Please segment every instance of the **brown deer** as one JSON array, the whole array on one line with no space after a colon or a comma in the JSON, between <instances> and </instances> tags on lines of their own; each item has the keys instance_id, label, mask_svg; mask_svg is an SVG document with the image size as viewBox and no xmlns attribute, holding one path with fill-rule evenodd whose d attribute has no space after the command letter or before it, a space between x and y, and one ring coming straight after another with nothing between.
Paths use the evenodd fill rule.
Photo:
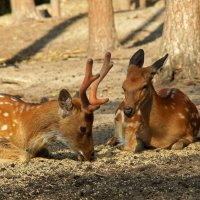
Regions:
<instances>
[{"instance_id":1,"label":"brown deer","mask_svg":"<svg viewBox=\"0 0 200 200\"><path fill-rule=\"evenodd\" d=\"M163 65L168 56L167 54L152 65L148 67L142 68L144 61L144 52L141 48L131 57L126 78L122 86L125 94L125 100L121 103L116 112L115 121L115 132L113 137L107 143L113 145L117 143L123 144L124 149L127 150L139 151L146 147L172 149L181 149L193 142L199 131L200 123L200 118L199 113L196 107L185 94L178 89L174 88L166 88L161 90L157 93L153 87L152 80L154 76Z\"/></svg>"},{"instance_id":2,"label":"brown deer","mask_svg":"<svg viewBox=\"0 0 200 200\"><path fill-rule=\"evenodd\" d=\"M86 66L85 78L80 88L80 98L72 98L68 91L64 89L61 90L58 99L42 103L35 104L31 103L27 103L14 96L3 94L0 95L0 161L27 161L31 158L47 151L46 147L51 143L56 140L62 141L63 143L68 145L77 155L79 160L88 160L90 161L94 159L94 148L92 135L93 117L94 119L93 112L99 108L104 103L108 102L108 99L97 99L97 88L99 84L113 66L112 62L110 62L111 55L108 51L105 56L104 63L101 69L100 74L92 75L93 59L88 59ZM91 87L89 100L86 94L86 92L89 86Z\"/></svg>"}]
</instances>

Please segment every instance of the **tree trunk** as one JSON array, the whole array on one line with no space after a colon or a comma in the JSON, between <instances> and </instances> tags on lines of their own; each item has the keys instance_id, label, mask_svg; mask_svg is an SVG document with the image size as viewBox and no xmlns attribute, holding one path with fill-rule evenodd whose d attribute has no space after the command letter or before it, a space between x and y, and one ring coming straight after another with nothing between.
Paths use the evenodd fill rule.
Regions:
<instances>
[{"instance_id":1,"label":"tree trunk","mask_svg":"<svg viewBox=\"0 0 200 200\"><path fill-rule=\"evenodd\" d=\"M130 10L131 6L131 0L113 0L113 6L115 11L123 11Z\"/></svg>"},{"instance_id":2,"label":"tree trunk","mask_svg":"<svg viewBox=\"0 0 200 200\"><path fill-rule=\"evenodd\" d=\"M146 0L139 0L139 7L142 9L146 8Z\"/></svg>"},{"instance_id":3,"label":"tree trunk","mask_svg":"<svg viewBox=\"0 0 200 200\"><path fill-rule=\"evenodd\" d=\"M34 0L11 0L11 5L13 18L15 22L19 22L28 20L33 19L38 19L39 17L39 16L36 10Z\"/></svg>"},{"instance_id":4,"label":"tree trunk","mask_svg":"<svg viewBox=\"0 0 200 200\"><path fill-rule=\"evenodd\" d=\"M112 4L112 0L88 0L89 6L89 52L88 50L89 56L96 57L102 57L105 52L109 50L113 50L118 44L117 36L114 23L113 9Z\"/></svg>"},{"instance_id":5,"label":"tree trunk","mask_svg":"<svg viewBox=\"0 0 200 200\"><path fill-rule=\"evenodd\" d=\"M60 0L51 0L51 12L52 10L51 15L54 17L60 17Z\"/></svg>"},{"instance_id":6,"label":"tree trunk","mask_svg":"<svg viewBox=\"0 0 200 200\"><path fill-rule=\"evenodd\" d=\"M146 4L147 6L146 2L147 4L146 0L136 0L135 2L136 6L134 7L142 9L146 8Z\"/></svg>"},{"instance_id":7,"label":"tree trunk","mask_svg":"<svg viewBox=\"0 0 200 200\"><path fill-rule=\"evenodd\" d=\"M200 77L200 9L199 0L189 0L185 1L175 0L166 0L166 17L164 27L162 42L162 50L163 54L168 52L169 56L166 65L161 72L161 76L162 80L172 80L175 74L175 78L178 77L186 78L192 80L195 78Z\"/></svg>"}]
</instances>

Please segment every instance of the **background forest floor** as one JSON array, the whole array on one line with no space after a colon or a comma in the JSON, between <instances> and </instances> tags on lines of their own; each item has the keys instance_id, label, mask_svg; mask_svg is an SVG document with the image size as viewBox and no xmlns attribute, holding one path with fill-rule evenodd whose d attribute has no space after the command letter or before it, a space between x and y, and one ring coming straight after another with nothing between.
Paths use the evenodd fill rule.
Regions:
<instances>
[{"instance_id":1,"label":"background forest floor","mask_svg":"<svg viewBox=\"0 0 200 200\"><path fill-rule=\"evenodd\" d=\"M114 127L113 120L115 111L119 103L124 98L121 86L126 74L128 60L137 49L143 48L146 54L145 65L149 65L158 58L162 56L160 52L161 35L164 17L164 3L160 1L145 10L122 12L115 13L115 22L119 39L122 44L120 48L112 52L114 66L99 88L99 96L110 97L110 102L99 109L95 114L94 133L95 149L97 156L96 162L91 163L87 162L81 163L77 161L73 153L58 143L51 146L52 159L34 158L26 165L18 163L14 164L0 165L0 199L68 199L165 199L199 199L200 189L200 160L199 155L200 143L196 142L181 151L161 150L162 151L151 150L136 154L121 151L104 145L107 140L112 134ZM0 70L0 92L23 96L24 101L37 102L43 97L51 99L56 99L61 88L67 88L73 95L77 91L82 81L85 69L88 41L87 2L84 0L70 1L67 6L65 18L55 20L50 19L17 25L11 23L11 16L0 17L0 62L9 61L9 67L2 66ZM189 86L180 81L174 85L183 90L200 109L200 96L199 91L200 85L197 83ZM94 64L94 71L98 71L102 61L96 60ZM17 62L13 66L13 60Z\"/></svg>"}]
</instances>

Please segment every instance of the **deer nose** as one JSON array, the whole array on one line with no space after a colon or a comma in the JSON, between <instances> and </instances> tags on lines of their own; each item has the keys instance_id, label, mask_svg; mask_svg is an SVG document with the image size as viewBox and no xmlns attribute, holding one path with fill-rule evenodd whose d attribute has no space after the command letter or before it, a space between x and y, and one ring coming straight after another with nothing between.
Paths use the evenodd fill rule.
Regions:
<instances>
[{"instance_id":1,"label":"deer nose","mask_svg":"<svg viewBox=\"0 0 200 200\"><path fill-rule=\"evenodd\" d=\"M134 109L130 107L126 107L124 110L124 114L128 117L132 117L134 113Z\"/></svg>"}]
</instances>

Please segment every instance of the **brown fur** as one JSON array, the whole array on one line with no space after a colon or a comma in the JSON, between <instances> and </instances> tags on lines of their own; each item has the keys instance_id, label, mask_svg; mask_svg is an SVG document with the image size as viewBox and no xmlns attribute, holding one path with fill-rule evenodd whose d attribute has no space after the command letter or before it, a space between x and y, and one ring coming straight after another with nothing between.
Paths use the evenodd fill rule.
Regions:
<instances>
[{"instance_id":1,"label":"brown fur","mask_svg":"<svg viewBox=\"0 0 200 200\"><path fill-rule=\"evenodd\" d=\"M80 98L72 98L68 90L62 89L59 94L58 100L50 101L45 100L38 104L27 103L16 97L10 95L0 94L0 160L29 160L30 157L43 154L49 154L45 147L56 140L59 140L68 145L77 155L79 160L94 160L94 148L92 135L93 117L94 119L93 112L99 108L103 104L109 101L109 99L97 99L97 93L98 85L104 78L112 67L114 65L111 61L111 55L108 51L105 55L104 62L99 74L95 75L92 74L93 60L88 58L86 65L86 70L84 79L80 88ZM90 98L88 99L86 92L89 87L91 87L90 92Z\"/></svg>"},{"instance_id":2,"label":"brown fur","mask_svg":"<svg viewBox=\"0 0 200 200\"><path fill-rule=\"evenodd\" d=\"M76 98L72 100L73 105L73 109L69 116L64 118L61 115L59 111L60 107L59 106L58 101L51 101L40 104L34 104L26 103L19 99L12 100L13 97L9 95L2 95L5 97L0 98L0 102L3 102L0 106L1 113L0 114L0 127L7 130L0 130L0 159L17 160L23 160L24 157L28 159L35 156L38 152L51 143L56 140L61 140L69 145L77 154L81 154L85 160L90 160L90 156L94 151L92 135L93 113L87 113L81 109L81 103L80 99ZM80 127L86 127L86 133L81 133ZM3 116L7 113L8 116Z\"/></svg>"},{"instance_id":3,"label":"brown fur","mask_svg":"<svg viewBox=\"0 0 200 200\"><path fill-rule=\"evenodd\" d=\"M140 125L136 129L130 128L128 130L121 128L120 133L114 135L114 137L118 137L118 135L125 135L124 137L129 138L125 145L129 144L127 149L135 150L136 146L136 139L139 139L146 147L163 148L181 149L189 144L193 142L199 131L200 125L200 118L199 113L196 107L184 93L175 88L169 89L167 88L163 89L157 93L154 88L151 81L156 72L163 64L168 55L155 62L151 67L142 68L144 61L144 53L140 50L130 59L130 67L129 65L127 76L123 84L123 87L125 95L125 100L119 107L117 111L123 111L127 108L131 108L137 113L128 118L124 117L124 122L120 116L114 126L124 127L123 123L130 123L138 121L138 124L142 124L142 130ZM137 118L139 109L141 112L141 117Z\"/></svg>"}]
</instances>

